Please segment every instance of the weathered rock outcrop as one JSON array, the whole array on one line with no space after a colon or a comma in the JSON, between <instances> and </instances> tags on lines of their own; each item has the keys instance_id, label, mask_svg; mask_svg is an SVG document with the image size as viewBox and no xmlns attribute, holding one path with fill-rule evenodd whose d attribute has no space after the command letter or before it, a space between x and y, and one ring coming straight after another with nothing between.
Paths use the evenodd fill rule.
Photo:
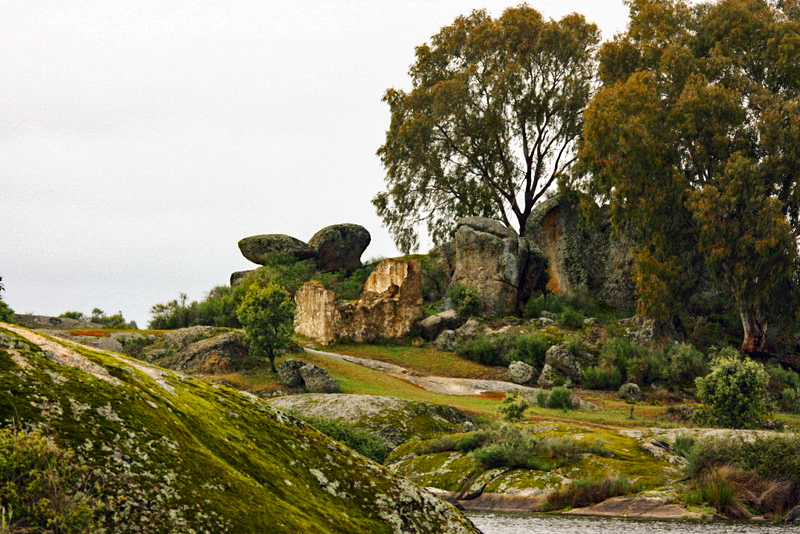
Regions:
<instances>
[{"instance_id":1,"label":"weathered rock outcrop","mask_svg":"<svg viewBox=\"0 0 800 534\"><path fill-rule=\"evenodd\" d=\"M633 261L631 250L632 242L624 236L612 237L608 217L601 214L597 228L591 228L582 222L577 205L577 199L568 195L557 195L536 206L527 222L525 236L533 245L541 250L547 261L548 289L557 294L583 289L589 291L612 306L629 307L635 303L635 287L631 276Z\"/></svg>"},{"instance_id":2,"label":"weathered rock outcrop","mask_svg":"<svg viewBox=\"0 0 800 534\"><path fill-rule=\"evenodd\" d=\"M301 287L295 295L297 312L296 332L312 338L323 344L329 344L341 338L348 338L358 342L371 342L386 338L401 337L408 333L422 312L421 266L418 260L387 259L378 264L365 283L362 295L356 302L337 303L333 291L327 290L317 282L310 282Z\"/></svg>"},{"instance_id":3,"label":"weathered rock outcrop","mask_svg":"<svg viewBox=\"0 0 800 534\"><path fill-rule=\"evenodd\" d=\"M277 368L278 375L281 382L290 387L297 387L303 383L303 379L299 369L306 365L306 362L294 359L287 359L282 361Z\"/></svg>"},{"instance_id":4,"label":"weathered rock outcrop","mask_svg":"<svg viewBox=\"0 0 800 534\"><path fill-rule=\"evenodd\" d=\"M309 337L324 345L334 343L340 336L341 315L334 291L328 290L318 281L311 281L300 287L295 295L295 300L297 311L295 331L302 335Z\"/></svg>"},{"instance_id":5,"label":"weathered rock outcrop","mask_svg":"<svg viewBox=\"0 0 800 534\"><path fill-rule=\"evenodd\" d=\"M534 379L536 371L534 367L522 361L514 361L509 366L509 379L513 382L519 384L525 384L530 382Z\"/></svg>"},{"instance_id":6,"label":"weathered rock outcrop","mask_svg":"<svg viewBox=\"0 0 800 534\"><path fill-rule=\"evenodd\" d=\"M429 341L436 339L443 330L453 330L459 327L466 321L465 317L459 316L455 310L446 310L446 311L430 316L420 322L421 333L423 338Z\"/></svg>"},{"instance_id":7,"label":"weathered rock outcrop","mask_svg":"<svg viewBox=\"0 0 800 534\"><path fill-rule=\"evenodd\" d=\"M4 428L36 428L61 448L74 451L83 466L89 503L104 503L98 514L101 530L122 534L140 532L157 534L179 532L229 533L371 532L380 533L479 533L468 520L453 507L294 418L276 410L257 397L114 354L88 349L78 350L13 325L0 323L0 332L16 339L0 346L0 382L5 395L0 396L0 422Z\"/></svg>"},{"instance_id":8,"label":"weathered rock outcrop","mask_svg":"<svg viewBox=\"0 0 800 534\"><path fill-rule=\"evenodd\" d=\"M356 224L338 224L324 228L318 232L307 243L317 251L317 268L324 271L336 271L341 270L349 273L361 267L361 256L371 241L371 236L365 228Z\"/></svg>"},{"instance_id":9,"label":"weathered rock outcrop","mask_svg":"<svg viewBox=\"0 0 800 534\"><path fill-rule=\"evenodd\" d=\"M452 281L466 284L475 288L480 296L485 312L492 315L507 315L515 312L518 308L521 289L536 283L525 278L536 271L527 264L531 258L529 243L498 221L480 217L468 217L458 221L454 235L454 255Z\"/></svg>"},{"instance_id":10,"label":"weathered rock outcrop","mask_svg":"<svg viewBox=\"0 0 800 534\"><path fill-rule=\"evenodd\" d=\"M241 239L238 244L240 250L244 257L253 262L260 265L265 265L268 257L272 254L278 254L291 256L299 260L316 259L317 252L316 248L300 240L290 236L282 234L266 234L248 237Z\"/></svg>"},{"instance_id":11,"label":"weathered rock outcrop","mask_svg":"<svg viewBox=\"0 0 800 534\"><path fill-rule=\"evenodd\" d=\"M175 354L155 361L160 366L171 369L205 374L228 373L245 368L251 361L247 349L242 342L240 333L232 331L214 337L193 342Z\"/></svg>"},{"instance_id":12,"label":"weathered rock outcrop","mask_svg":"<svg viewBox=\"0 0 800 534\"><path fill-rule=\"evenodd\" d=\"M299 372L308 391L314 393L332 393L339 390L339 383L329 375L325 369L309 364L300 367Z\"/></svg>"},{"instance_id":13,"label":"weathered rock outcrop","mask_svg":"<svg viewBox=\"0 0 800 534\"><path fill-rule=\"evenodd\" d=\"M383 396L343 394L306 394L278 397L269 401L271 405L281 409L292 410L304 414L347 422L380 435L394 446L411 439L428 439L443 433L456 433L472 430L473 424L468 414L456 408L423 402Z\"/></svg>"}]
</instances>

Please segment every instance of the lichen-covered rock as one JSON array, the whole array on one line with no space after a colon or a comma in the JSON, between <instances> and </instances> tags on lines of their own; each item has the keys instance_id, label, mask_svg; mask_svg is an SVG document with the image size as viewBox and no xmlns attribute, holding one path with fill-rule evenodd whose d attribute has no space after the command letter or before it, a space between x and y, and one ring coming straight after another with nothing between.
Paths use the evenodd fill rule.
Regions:
<instances>
[{"instance_id":1,"label":"lichen-covered rock","mask_svg":"<svg viewBox=\"0 0 800 534\"><path fill-rule=\"evenodd\" d=\"M596 295L611 306L630 307L635 303L635 286L631 275L633 266L632 241L624 235L616 237L612 236L608 214L601 213L598 217L600 223L592 227L583 222L578 207L578 199L573 195L559 194L537 205L532 212L527 222L525 236L546 257L548 278L547 288L558 295L581 289Z\"/></svg>"},{"instance_id":2,"label":"lichen-covered rock","mask_svg":"<svg viewBox=\"0 0 800 534\"><path fill-rule=\"evenodd\" d=\"M310 259L316 259L317 252L316 248L300 240L290 236L282 234L267 234L248 237L241 239L238 243L239 249L245 258L259 265L265 265L269 256L275 254L290 256L299 261Z\"/></svg>"},{"instance_id":3,"label":"lichen-covered rock","mask_svg":"<svg viewBox=\"0 0 800 534\"><path fill-rule=\"evenodd\" d=\"M300 367L299 371L306 389L310 392L315 393L332 393L339 390L339 383L329 375L325 369L309 364Z\"/></svg>"},{"instance_id":4,"label":"lichen-covered rock","mask_svg":"<svg viewBox=\"0 0 800 534\"><path fill-rule=\"evenodd\" d=\"M247 270L245 271L241 271L233 272L230 276L229 283L231 287L236 287L242 283L252 273L256 270Z\"/></svg>"},{"instance_id":5,"label":"lichen-covered rock","mask_svg":"<svg viewBox=\"0 0 800 534\"><path fill-rule=\"evenodd\" d=\"M446 310L446 311L427 317L419 323L421 331L422 337L429 341L436 339L443 330L453 330L461 326L467 319L461 316L454 310Z\"/></svg>"},{"instance_id":6,"label":"lichen-covered rock","mask_svg":"<svg viewBox=\"0 0 800 534\"><path fill-rule=\"evenodd\" d=\"M242 341L240 333L231 331L206 339L195 341L173 355L153 361L163 367L175 370L206 374L229 373L247 367L251 361L247 350Z\"/></svg>"},{"instance_id":7,"label":"lichen-covered rock","mask_svg":"<svg viewBox=\"0 0 800 534\"><path fill-rule=\"evenodd\" d=\"M618 393L619 397L629 402L638 402L642 400L642 395L640 387L634 383L627 383L619 387Z\"/></svg>"},{"instance_id":8,"label":"lichen-covered rock","mask_svg":"<svg viewBox=\"0 0 800 534\"><path fill-rule=\"evenodd\" d=\"M536 372L534 368L525 362L519 361L515 361L510 364L508 369L509 375L509 379L513 382L519 384L526 384L533 381Z\"/></svg>"},{"instance_id":9,"label":"lichen-covered rock","mask_svg":"<svg viewBox=\"0 0 800 534\"><path fill-rule=\"evenodd\" d=\"M174 350L180 350L197 341L210 335L219 329L213 326L197 325L168 332L164 336L164 343L166 348Z\"/></svg>"},{"instance_id":10,"label":"lichen-covered rock","mask_svg":"<svg viewBox=\"0 0 800 534\"><path fill-rule=\"evenodd\" d=\"M290 387L297 387L303 383L303 378L299 370L306 365L306 362L294 359L286 359L281 362L277 368L279 378L281 382Z\"/></svg>"},{"instance_id":11,"label":"lichen-covered rock","mask_svg":"<svg viewBox=\"0 0 800 534\"><path fill-rule=\"evenodd\" d=\"M443 330L439 335L433 342L435 347L436 348L443 351L447 351L451 352L455 350L456 344L456 335L455 331L451 330Z\"/></svg>"},{"instance_id":12,"label":"lichen-covered rock","mask_svg":"<svg viewBox=\"0 0 800 534\"><path fill-rule=\"evenodd\" d=\"M457 338L464 340L474 339L477 335L487 331L487 327L481 321L476 318L472 317L463 325L455 330Z\"/></svg>"},{"instance_id":13,"label":"lichen-covered rock","mask_svg":"<svg viewBox=\"0 0 800 534\"><path fill-rule=\"evenodd\" d=\"M454 407L440 405L385 396L342 394L304 394L279 397L269 400L270 404L280 409L296 411L302 414L347 422L381 436L394 446L412 439L426 439L445 433L470 431L474 426L468 414Z\"/></svg>"},{"instance_id":14,"label":"lichen-covered rock","mask_svg":"<svg viewBox=\"0 0 800 534\"><path fill-rule=\"evenodd\" d=\"M545 363L550 365L554 370L564 377L574 379L578 378L581 367L577 359L569 349L564 345L553 345L546 351L545 358Z\"/></svg>"},{"instance_id":15,"label":"lichen-covered rock","mask_svg":"<svg viewBox=\"0 0 800 534\"><path fill-rule=\"evenodd\" d=\"M356 224L338 224L324 228L317 232L307 243L317 251L317 268L324 271L339 271L352 272L361 267L361 256L371 241L371 236L365 228Z\"/></svg>"},{"instance_id":16,"label":"lichen-covered rock","mask_svg":"<svg viewBox=\"0 0 800 534\"><path fill-rule=\"evenodd\" d=\"M385 259L377 265L365 283L361 297L355 302L336 303L335 294L313 280L301 287L295 295L297 311L296 331L314 339L322 344L329 344L341 338L347 338L359 342L372 342L388 338L400 338L407 334L422 314L421 266L419 260Z\"/></svg>"},{"instance_id":17,"label":"lichen-covered rock","mask_svg":"<svg viewBox=\"0 0 800 534\"><path fill-rule=\"evenodd\" d=\"M553 388L558 380L562 380L565 387L572 387L573 383L572 379L564 377L560 372L548 363L545 362L537 380L537 385L544 388Z\"/></svg>"},{"instance_id":18,"label":"lichen-covered rock","mask_svg":"<svg viewBox=\"0 0 800 534\"><path fill-rule=\"evenodd\" d=\"M513 230L506 227L501 222L481 217L467 217L458 221L454 235L455 260L452 281L466 284L476 289L483 305L483 311L491 315L502 316L514 313L518 307L518 293L522 277L528 258L528 246Z\"/></svg>"},{"instance_id":19,"label":"lichen-covered rock","mask_svg":"<svg viewBox=\"0 0 800 534\"><path fill-rule=\"evenodd\" d=\"M0 348L0 410L0 424L6 428L36 428L85 464L87 492L112 508L99 514L102 530L118 534L191 532L210 534L237 532L298 533L302 532L439 533L479 533L469 521L453 507L294 418L277 411L257 397L125 357L78 346L71 347L18 327L0 323L0 333L15 338L14 349Z\"/></svg>"}]
</instances>

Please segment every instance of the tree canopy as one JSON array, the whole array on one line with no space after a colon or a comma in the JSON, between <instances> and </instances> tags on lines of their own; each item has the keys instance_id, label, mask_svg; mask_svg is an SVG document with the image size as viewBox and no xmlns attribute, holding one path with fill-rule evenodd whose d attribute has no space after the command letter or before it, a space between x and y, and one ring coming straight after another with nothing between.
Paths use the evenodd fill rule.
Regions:
<instances>
[{"instance_id":1,"label":"tree canopy","mask_svg":"<svg viewBox=\"0 0 800 534\"><path fill-rule=\"evenodd\" d=\"M391 121L384 145L377 150L386 171L386 189L372 201L399 248L407 253L419 246L418 227L423 223L435 243L446 240L459 217L483 216L501 219L510 227L516 224L522 236L532 207L553 184L570 170L575 158L574 144L582 129L582 112L588 100L595 71L594 54L600 31L578 14L567 15L559 21L545 20L537 10L524 5L507 10L495 21L482 9L457 19L416 49L416 61L410 68L413 90L388 89L384 97L391 110Z\"/></svg>"},{"instance_id":2,"label":"tree canopy","mask_svg":"<svg viewBox=\"0 0 800 534\"><path fill-rule=\"evenodd\" d=\"M678 0L630 0L631 18L627 32L604 44L599 53L601 85L586 109L584 138L580 151L584 188L609 202L616 227L625 227L640 243L637 252L637 282L640 311L664 319L679 312L699 286L701 272L710 272L716 287L730 295L742 318L745 352L764 351L768 319L775 316L776 288L786 288L795 262L800 209L800 98L800 5L797 1L730 0L694 5Z\"/></svg>"},{"instance_id":3,"label":"tree canopy","mask_svg":"<svg viewBox=\"0 0 800 534\"><path fill-rule=\"evenodd\" d=\"M245 338L253 356L268 358L272 372L277 372L274 363L275 357L290 346L293 332L295 313L295 308L293 300L287 291L274 281L270 281L264 288L255 283L248 284L248 289L241 303L237 309L237 316L245 330Z\"/></svg>"}]
</instances>

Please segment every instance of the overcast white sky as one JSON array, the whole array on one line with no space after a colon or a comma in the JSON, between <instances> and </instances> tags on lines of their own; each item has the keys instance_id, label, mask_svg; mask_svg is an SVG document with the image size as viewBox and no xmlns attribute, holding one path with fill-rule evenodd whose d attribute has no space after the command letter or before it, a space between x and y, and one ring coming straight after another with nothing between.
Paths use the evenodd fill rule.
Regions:
<instances>
[{"instance_id":1,"label":"overcast white sky","mask_svg":"<svg viewBox=\"0 0 800 534\"><path fill-rule=\"evenodd\" d=\"M181 0L0 0L0 275L6 288L5 300L16 312L58 315L71 309L89 314L96 306L111 314L119 311L145 328L151 306L185 294L198 301L214 286L227 284L231 272L255 267L238 252L237 241L252 234L285 233L306 241L320 228L345 221L363 225L372 234L372 243L361 259L398 254L369 201L383 186L383 172L376 154L389 125L389 111L380 98L388 87L409 88L408 68L414 60L414 49L461 14L485 7L494 17L516 2L477 0ZM625 28L628 11L621 0L537 1L529 4L552 19L577 10L600 27L606 40Z\"/></svg>"}]
</instances>

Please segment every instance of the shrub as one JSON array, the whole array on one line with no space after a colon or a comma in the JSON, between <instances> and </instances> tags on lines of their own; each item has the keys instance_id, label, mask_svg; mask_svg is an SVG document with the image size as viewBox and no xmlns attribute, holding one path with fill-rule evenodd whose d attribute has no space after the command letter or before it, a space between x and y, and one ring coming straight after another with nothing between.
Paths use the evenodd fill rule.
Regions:
<instances>
[{"instance_id":1,"label":"shrub","mask_svg":"<svg viewBox=\"0 0 800 534\"><path fill-rule=\"evenodd\" d=\"M686 343L675 343L668 348L667 355L669 360L670 380L671 382L683 385L693 385L696 378L707 374L709 370L707 358L698 350L690 344Z\"/></svg>"},{"instance_id":2,"label":"shrub","mask_svg":"<svg viewBox=\"0 0 800 534\"><path fill-rule=\"evenodd\" d=\"M749 441L741 439L715 440L701 441L696 444L695 449L694 460L689 466L690 475L697 476L713 468L725 465L732 465L747 471L751 471L765 479L779 479L786 478L800 485L800 462L796 459L800 458L800 438L792 435L779 436L759 437Z\"/></svg>"},{"instance_id":3,"label":"shrub","mask_svg":"<svg viewBox=\"0 0 800 534\"><path fill-rule=\"evenodd\" d=\"M505 359L507 363L511 363L515 361L521 361L535 368L539 369L543 366L547 350L550 348L551 344L544 336L538 333L518 336L515 340L514 345L505 355Z\"/></svg>"},{"instance_id":4,"label":"shrub","mask_svg":"<svg viewBox=\"0 0 800 534\"><path fill-rule=\"evenodd\" d=\"M584 316L582 313L570 308L566 308L561 314L558 321L560 327L575 330L583 327L584 321Z\"/></svg>"},{"instance_id":5,"label":"shrub","mask_svg":"<svg viewBox=\"0 0 800 534\"><path fill-rule=\"evenodd\" d=\"M669 366L669 362L666 356L662 353L641 348L637 356L628 360L627 369L628 382L634 382L641 385L650 385L656 383L664 383L668 381L670 375Z\"/></svg>"},{"instance_id":6,"label":"shrub","mask_svg":"<svg viewBox=\"0 0 800 534\"><path fill-rule=\"evenodd\" d=\"M392 446L381 436L343 421L308 415L300 415L296 413L294 415L304 420L321 432L365 456L379 463L383 463L391 451Z\"/></svg>"},{"instance_id":7,"label":"shrub","mask_svg":"<svg viewBox=\"0 0 800 534\"><path fill-rule=\"evenodd\" d=\"M13 322L14 312L3 300L2 295L3 290L4 292L4 287L2 283L2 277L0 277L0 321L9 323Z\"/></svg>"},{"instance_id":8,"label":"shrub","mask_svg":"<svg viewBox=\"0 0 800 534\"><path fill-rule=\"evenodd\" d=\"M786 479L763 479L755 474L730 465L723 465L704 472L695 483L695 489L703 500L721 512L733 518L751 518L751 509L760 513L785 514L795 505L798 495L796 484Z\"/></svg>"},{"instance_id":9,"label":"shrub","mask_svg":"<svg viewBox=\"0 0 800 534\"><path fill-rule=\"evenodd\" d=\"M3 504L5 520L10 532L44 532L77 533L94 531L97 526L96 517L100 502L93 494L88 469L76 461L72 453L59 448L53 442L37 432L17 431L3 428L0 433L0 500Z\"/></svg>"},{"instance_id":10,"label":"shrub","mask_svg":"<svg viewBox=\"0 0 800 534\"><path fill-rule=\"evenodd\" d=\"M522 421L525 411L530 407L530 403L523 397L519 394L515 394L507 393L505 398L499 408L499 410L504 420L511 422L518 422Z\"/></svg>"},{"instance_id":11,"label":"shrub","mask_svg":"<svg viewBox=\"0 0 800 534\"><path fill-rule=\"evenodd\" d=\"M637 346L628 338L620 337L618 338L612 338L606 341L601 350L599 359L601 367L609 369L616 368L621 372L623 382L628 381L627 372L628 364L630 360L638 358L643 349Z\"/></svg>"},{"instance_id":12,"label":"shrub","mask_svg":"<svg viewBox=\"0 0 800 534\"><path fill-rule=\"evenodd\" d=\"M495 345L490 337L484 334L480 334L474 338L459 344L456 348L456 353L460 356L487 365L497 365L502 363L501 355L499 350Z\"/></svg>"},{"instance_id":13,"label":"shrub","mask_svg":"<svg viewBox=\"0 0 800 534\"><path fill-rule=\"evenodd\" d=\"M720 350L712 362L711 371L706 377L700 377L696 379L697 393L700 400L710 407L710 418L719 425L732 428L752 428L761 426L768 411L766 396L766 387L769 379L763 365L748 358L743 358L735 349L728 348Z\"/></svg>"},{"instance_id":14,"label":"shrub","mask_svg":"<svg viewBox=\"0 0 800 534\"><path fill-rule=\"evenodd\" d=\"M642 492L643 486L632 484L624 475L613 478L608 477L600 480L593 478L581 479L548 494L547 499L542 511L552 511L567 508L586 507L606 500L612 497Z\"/></svg>"},{"instance_id":15,"label":"shrub","mask_svg":"<svg viewBox=\"0 0 800 534\"><path fill-rule=\"evenodd\" d=\"M568 410L574 408L574 401L572 393L566 387L558 386L551 390L547 400L547 408Z\"/></svg>"},{"instance_id":16,"label":"shrub","mask_svg":"<svg viewBox=\"0 0 800 534\"><path fill-rule=\"evenodd\" d=\"M564 311L564 306L560 298L555 295L548 296L544 295L535 296L531 296L525 306L524 315L527 318L537 318L541 317L542 313L546 311L552 313L559 314Z\"/></svg>"},{"instance_id":17,"label":"shrub","mask_svg":"<svg viewBox=\"0 0 800 534\"><path fill-rule=\"evenodd\" d=\"M477 291L474 287L458 282L453 282L448 289L448 295L460 316L467 316L478 315L482 310L483 305Z\"/></svg>"},{"instance_id":18,"label":"shrub","mask_svg":"<svg viewBox=\"0 0 800 534\"><path fill-rule=\"evenodd\" d=\"M135 335L132 337L119 337L118 340L122 346L122 352L128 356L141 360L145 358L145 348L151 343L145 336Z\"/></svg>"},{"instance_id":19,"label":"shrub","mask_svg":"<svg viewBox=\"0 0 800 534\"><path fill-rule=\"evenodd\" d=\"M587 389L600 390L615 390L619 388L622 383L622 376L620 372L617 368L608 369L604 369L598 366L592 366L580 369L580 375L581 385Z\"/></svg>"}]
</instances>

